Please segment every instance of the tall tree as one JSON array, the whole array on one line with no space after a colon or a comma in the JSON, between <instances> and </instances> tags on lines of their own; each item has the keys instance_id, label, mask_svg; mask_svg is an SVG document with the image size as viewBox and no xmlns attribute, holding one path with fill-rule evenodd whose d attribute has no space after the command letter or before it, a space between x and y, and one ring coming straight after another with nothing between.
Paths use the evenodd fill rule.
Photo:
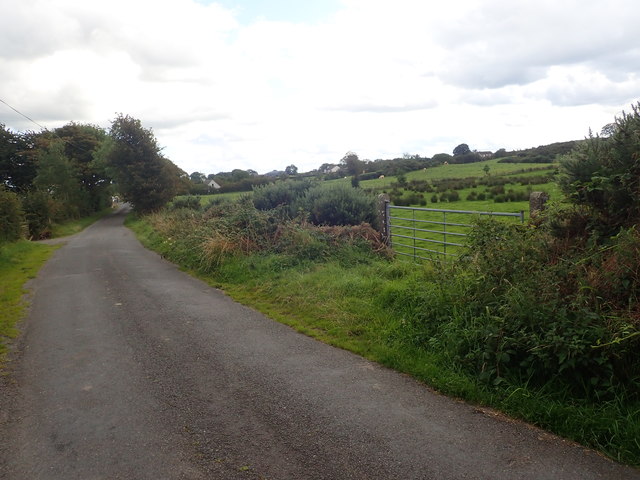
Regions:
<instances>
[{"instance_id":1,"label":"tall tree","mask_svg":"<svg viewBox=\"0 0 640 480\"><path fill-rule=\"evenodd\" d=\"M354 177L358 177L362 172L364 168L364 162L361 161L356 153L350 151L346 153L344 157L341 159L340 164L344 166L348 173L354 176Z\"/></svg>"},{"instance_id":2,"label":"tall tree","mask_svg":"<svg viewBox=\"0 0 640 480\"><path fill-rule=\"evenodd\" d=\"M109 134L111 141L108 148L100 153L104 156L104 160L117 184L120 193L126 201L130 201L136 210L143 212L149 212L160 208L173 198L176 192L176 183L171 162L162 156L155 137L150 129L144 128L139 120L127 115L120 114L113 122Z\"/></svg>"},{"instance_id":3,"label":"tall tree","mask_svg":"<svg viewBox=\"0 0 640 480\"><path fill-rule=\"evenodd\" d=\"M292 164L286 167L285 172L286 175L293 176L297 175L298 171L298 167Z\"/></svg>"},{"instance_id":4,"label":"tall tree","mask_svg":"<svg viewBox=\"0 0 640 480\"><path fill-rule=\"evenodd\" d=\"M88 194L88 210L84 213L91 213L107 206L110 195L109 189L111 182L104 169L94 162L94 155L106 138L106 132L100 127L88 124L81 124L72 122L64 126L54 130L54 134L65 141L65 155L72 163L77 172L78 179L83 189Z\"/></svg>"},{"instance_id":5,"label":"tall tree","mask_svg":"<svg viewBox=\"0 0 640 480\"><path fill-rule=\"evenodd\" d=\"M35 135L33 132L19 133L15 133L6 128L4 124L0 124L0 183L12 191L23 192L30 188L37 173L36 168L37 163L35 145Z\"/></svg>"},{"instance_id":6,"label":"tall tree","mask_svg":"<svg viewBox=\"0 0 640 480\"><path fill-rule=\"evenodd\" d=\"M77 171L72 163L66 156L64 152L65 145L62 140L57 139L50 142L48 146L41 149L38 159L37 175L33 182L34 186L43 192L47 192L55 204L53 220L63 220L69 218L76 218L82 214L87 200L87 194L82 189L77 176Z\"/></svg>"},{"instance_id":7,"label":"tall tree","mask_svg":"<svg viewBox=\"0 0 640 480\"><path fill-rule=\"evenodd\" d=\"M455 147L453 151L453 155L456 156L465 155L471 153L471 151L468 145L464 143L462 143Z\"/></svg>"},{"instance_id":8,"label":"tall tree","mask_svg":"<svg viewBox=\"0 0 640 480\"><path fill-rule=\"evenodd\" d=\"M203 183L207 179L206 175L200 172L195 171L190 174L190 180L195 184L199 184Z\"/></svg>"}]
</instances>

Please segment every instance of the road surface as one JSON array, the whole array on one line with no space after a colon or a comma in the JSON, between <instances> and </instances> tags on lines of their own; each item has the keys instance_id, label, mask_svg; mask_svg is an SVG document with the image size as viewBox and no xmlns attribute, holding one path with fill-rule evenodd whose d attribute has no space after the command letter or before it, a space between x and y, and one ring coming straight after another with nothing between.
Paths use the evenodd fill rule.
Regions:
<instances>
[{"instance_id":1,"label":"road surface","mask_svg":"<svg viewBox=\"0 0 640 480\"><path fill-rule=\"evenodd\" d=\"M640 479L639 471L615 464L590 451L523 424L436 394L416 381L344 351L321 344L230 300L224 294L185 274L153 252L145 250L122 224L123 212L104 219L72 238L58 250L33 283L32 306L7 374L0 381L0 478L21 480L164 479L555 479Z\"/></svg>"}]
</instances>

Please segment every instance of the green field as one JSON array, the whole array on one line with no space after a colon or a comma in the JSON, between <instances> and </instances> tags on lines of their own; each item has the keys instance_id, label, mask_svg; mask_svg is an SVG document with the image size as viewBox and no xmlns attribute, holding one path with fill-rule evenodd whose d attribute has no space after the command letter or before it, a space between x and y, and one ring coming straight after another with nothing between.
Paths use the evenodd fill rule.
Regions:
<instances>
[{"instance_id":1,"label":"green field","mask_svg":"<svg viewBox=\"0 0 640 480\"><path fill-rule=\"evenodd\" d=\"M548 164L524 164L498 163L497 159L469 164L444 165L407 173L405 187L399 188L398 177L386 177L382 179L362 181L359 185L376 193L391 194L391 205L396 205L398 198L402 199L404 207L391 206L392 240L394 251L403 257L435 259L464 253L465 237L477 221L488 216L471 213L436 212L427 210L447 210L473 212L521 214L525 220L529 218L529 200L508 201L508 195L527 198L531 191L543 191L549 194L551 200L562 201L563 196L556 182L529 185L521 180L545 175L552 177L558 165ZM411 186L414 181L427 182L433 189L429 192L413 191ZM475 178L473 187L459 188L445 188L449 184L455 185L457 180L466 180L468 184L470 180ZM492 217L511 222L523 223L520 217L495 215ZM442 199L455 190L458 200ZM510 179L514 181L502 184ZM493 182L500 186L491 186Z\"/></svg>"},{"instance_id":2,"label":"green field","mask_svg":"<svg viewBox=\"0 0 640 480\"><path fill-rule=\"evenodd\" d=\"M482 177L486 175L484 170L485 166L489 166L489 174L494 176L511 175L534 175L554 171L558 166L554 164L528 164L498 163L500 159L493 159L480 162L465 164L455 164L443 165L410 172L406 174L407 180L436 180L452 178L459 178ZM397 181L397 177L387 177L379 179L361 181L360 186L363 188L373 188L377 189L390 187L392 183ZM535 171L529 172L517 173L531 169Z\"/></svg>"}]
</instances>

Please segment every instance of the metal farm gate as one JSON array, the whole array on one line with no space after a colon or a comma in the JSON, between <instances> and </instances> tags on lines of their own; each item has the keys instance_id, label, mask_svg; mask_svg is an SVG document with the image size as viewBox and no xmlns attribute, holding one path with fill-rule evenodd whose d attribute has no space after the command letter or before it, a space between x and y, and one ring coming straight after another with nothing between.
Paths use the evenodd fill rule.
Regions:
<instances>
[{"instance_id":1,"label":"metal farm gate","mask_svg":"<svg viewBox=\"0 0 640 480\"><path fill-rule=\"evenodd\" d=\"M384 234L389 244L396 254L411 257L415 260L429 260L440 259L458 255L463 252L465 247L463 241L473 226L472 222L481 216L500 217L511 217L524 223L524 211L517 213L470 211L393 206L385 199L384 204Z\"/></svg>"}]
</instances>

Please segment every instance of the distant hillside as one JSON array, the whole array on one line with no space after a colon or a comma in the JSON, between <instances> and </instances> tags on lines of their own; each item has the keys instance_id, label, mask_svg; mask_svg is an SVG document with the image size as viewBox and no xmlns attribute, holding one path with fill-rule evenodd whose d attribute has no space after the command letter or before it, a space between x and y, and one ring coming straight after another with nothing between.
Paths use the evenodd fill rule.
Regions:
<instances>
[{"instance_id":1,"label":"distant hillside","mask_svg":"<svg viewBox=\"0 0 640 480\"><path fill-rule=\"evenodd\" d=\"M567 154L583 140L576 140L574 141L559 142L527 149L507 152L503 149L499 150L494 154L494 158L500 158L499 163L552 163L556 161L558 156Z\"/></svg>"}]
</instances>

